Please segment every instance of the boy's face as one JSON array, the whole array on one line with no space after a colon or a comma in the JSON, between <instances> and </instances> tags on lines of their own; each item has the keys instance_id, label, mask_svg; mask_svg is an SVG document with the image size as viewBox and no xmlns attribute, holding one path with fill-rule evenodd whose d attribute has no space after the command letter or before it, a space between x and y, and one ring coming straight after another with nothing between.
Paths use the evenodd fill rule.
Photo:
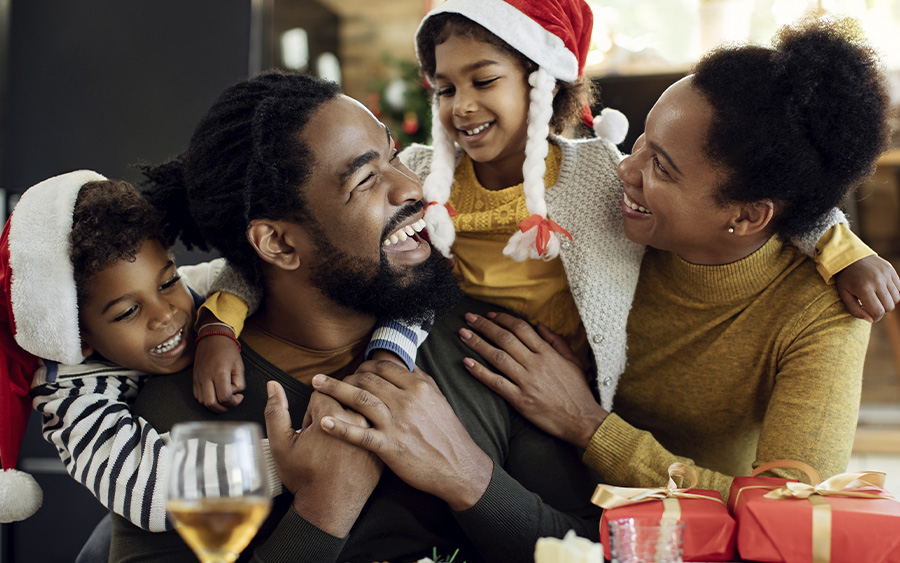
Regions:
<instances>
[{"instance_id":1,"label":"boy's face","mask_svg":"<svg viewBox=\"0 0 900 563\"><path fill-rule=\"evenodd\" d=\"M172 260L159 242L147 239L133 262L122 260L95 275L91 280L86 301L79 307L83 354L87 355L96 352L109 361L127 368L154 374L176 373L192 365L194 353L193 330L194 306L192 297L180 280Z\"/></svg>"}]
</instances>

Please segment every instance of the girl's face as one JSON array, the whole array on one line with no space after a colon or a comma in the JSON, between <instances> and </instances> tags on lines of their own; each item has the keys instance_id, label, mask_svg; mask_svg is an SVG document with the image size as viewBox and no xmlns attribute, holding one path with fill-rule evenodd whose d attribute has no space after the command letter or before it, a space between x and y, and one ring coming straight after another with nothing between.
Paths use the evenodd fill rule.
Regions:
<instances>
[{"instance_id":1,"label":"girl's face","mask_svg":"<svg viewBox=\"0 0 900 563\"><path fill-rule=\"evenodd\" d=\"M93 276L85 303L79 306L83 354L88 355L96 351L109 361L127 368L154 374L176 373L192 365L194 353L193 330L194 305L192 297L180 280L173 262L161 244L154 240L146 240L133 262L121 260Z\"/></svg>"},{"instance_id":2,"label":"girl's face","mask_svg":"<svg viewBox=\"0 0 900 563\"><path fill-rule=\"evenodd\" d=\"M691 84L691 77L686 77L666 90L648 114L644 132L635 143L632 154L621 161L617 173L624 183L623 209L625 233L632 241L676 253L688 262L699 264L722 264L721 251L727 246L728 229L740 209L735 206L722 206L715 197L725 177L705 155L705 140L714 109Z\"/></svg>"},{"instance_id":3,"label":"girl's face","mask_svg":"<svg viewBox=\"0 0 900 563\"><path fill-rule=\"evenodd\" d=\"M464 37L452 36L435 47L435 84L439 101L439 114L441 123L452 139L458 143L473 160L477 177L486 188L496 189L522 183L522 167L524 162L530 87L524 70L517 59L490 44Z\"/></svg>"}]
</instances>

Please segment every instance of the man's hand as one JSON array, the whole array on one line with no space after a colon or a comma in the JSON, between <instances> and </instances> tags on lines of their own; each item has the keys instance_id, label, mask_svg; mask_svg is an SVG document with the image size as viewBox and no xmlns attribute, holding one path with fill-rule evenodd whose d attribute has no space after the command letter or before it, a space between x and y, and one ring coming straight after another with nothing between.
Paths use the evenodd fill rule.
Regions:
<instances>
[{"instance_id":1,"label":"man's hand","mask_svg":"<svg viewBox=\"0 0 900 563\"><path fill-rule=\"evenodd\" d=\"M294 496L294 507L304 518L324 531L336 537L346 537L380 478L383 465L377 457L369 452L332 437L322 430L320 420L324 417L357 427L367 427L364 417L345 409L336 401L320 393L313 393L306 415L315 423L298 432L292 428L287 400L282 386L270 380L267 385L268 400L265 411L266 426L273 458L280 478L285 486Z\"/></svg>"},{"instance_id":2,"label":"man's hand","mask_svg":"<svg viewBox=\"0 0 900 563\"><path fill-rule=\"evenodd\" d=\"M413 372L390 361L370 361L361 365L358 371L341 381L318 374L311 380L315 389L334 398L346 407L364 415L372 424L371 428L333 416L324 416L320 423L322 429L348 443L367 449L380 457L400 478L413 487L443 499L455 512L471 508L481 497L489 484L493 470L493 461L470 437L431 377L417 369Z\"/></svg>"}]
</instances>

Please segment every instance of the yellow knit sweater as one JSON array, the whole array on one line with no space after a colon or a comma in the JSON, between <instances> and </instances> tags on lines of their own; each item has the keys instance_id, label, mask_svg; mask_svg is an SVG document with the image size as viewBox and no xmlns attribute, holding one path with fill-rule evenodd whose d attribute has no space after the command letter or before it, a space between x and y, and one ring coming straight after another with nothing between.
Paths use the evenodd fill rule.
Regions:
<instances>
[{"instance_id":1,"label":"yellow knit sweater","mask_svg":"<svg viewBox=\"0 0 900 563\"><path fill-rule=\"evenodd\" d=\"M612 413L593 436L584 460L613 484L633 486L663 486L667 479L666 468L674 461L696 465L700 476L699 488L718 490L726 497L733 476L746 474L751 468L775 459L797 459L816 467L824 478L846 469L857 419L863 363L871 325L849 316L833 287L823 284L813 261L773 237L761 249L743 260L723 266L699 266L685 262L672 253L649 249L643 261L635 300L628 322L628 366L620 381Z\"/></svg>"}]
</instances>

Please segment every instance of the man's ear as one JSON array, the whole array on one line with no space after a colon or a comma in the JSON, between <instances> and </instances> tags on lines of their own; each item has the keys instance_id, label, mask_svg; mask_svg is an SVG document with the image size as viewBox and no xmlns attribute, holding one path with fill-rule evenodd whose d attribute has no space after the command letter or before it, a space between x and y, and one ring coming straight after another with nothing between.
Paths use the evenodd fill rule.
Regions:
<instances>
[{"instance_id":1,"label":"man's ear","mask_svg":"<svg viewBox=\"0 0 900 563\"><path fill-rule=\"evenodd\" d=\"M762 201L744 204L740 204L738 214L732 221L732 225L735 235L744 236L756 234L766 229L769 225L774 216L774 203L770 200L762 200Z\"/></svg>"},{"instance_id":2,"label":"man's ear","mask_svg":"<svg viewBox=\"0 0 900 563\"><path fill-rule=\"evenodd\" d=\"M302 227L294 223L280 220L254 219L250 224L247 233L248 240L263 261L284 270L295 270L301 265L301 256L297 245L301 240Z\"/></svg>"}]
</instances>

